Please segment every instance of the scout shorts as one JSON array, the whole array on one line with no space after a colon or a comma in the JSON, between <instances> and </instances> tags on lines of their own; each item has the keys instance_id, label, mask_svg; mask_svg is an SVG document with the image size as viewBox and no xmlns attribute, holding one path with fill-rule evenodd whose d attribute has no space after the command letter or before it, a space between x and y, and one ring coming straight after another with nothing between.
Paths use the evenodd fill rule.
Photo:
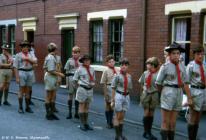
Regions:
<instances>
[{"instance_id":1,"label":"scout shorts","mask_svg":"<svg viewBox=\"0 0 206 140\"><path fill-rule=\"evenodd\" d=\"M57 90L58 86L57 81L57 79L58 81L57 76L49 74L50 73L45 73L44 80L45 86L45 90L49 91L56 90Z\"/></svg>"},{"instance_id":2,"label":"scout shorts","mask_svg":"<svg viewBox=\"0 0 206 140\"><path fill-rule=\"evenodd\" d=\"M116 112L127 111L129 109L130 99L129 95L125 95L127 96L117 93L116 91L115 98L115 107L114 108Z\"/></svg>"},{"instance_id":3,"label":"scout shorts","mask_svg":"<svg viewBox=\"0 0 206 140\"><path fill-rule=\"evenodd\" d=\"M80 102L81 103L85 103L85 102L89 103L93 101L93 88L88 90L89 89L82 88L84 87L79 86L76 93L76 100Z\"/></svg>"},{"instance_id":4,"label":"scout shorts","mask_svg":"<svg viewBox=\"0 0 206 140\"><path fill-rule=\"evenodd\" d=\"M164 109L171 111L173 110L176 111L180 111L182 108L183 92L181 88L176 88L164 86L161 93L161 108Z\"/></svg>"},{"instance_id":5,"label":"scout shorts","mask_svg":"<svg viewBox=\"0 0 206 140\"><path fill-rule=\"evenodd\" d=\"M10 82L12 78L12 70L10 69L4 69L6 70L2 69L0 71L0 83L10 83Z\"/></svg>"},{"instance_id":6,"label":"scout shorts","mask_svg":"<svg viewBox=\"0 0 206 140\"><path fill-rule=\"evenodd\" d=\"M148 109L155 109L159 104L159 97L158 92L150 93L143 92L141 96L140 97L140 102L143 107L143 108Z\"/></svg>"},{"instance_id":7,"label":"scout shorts","mask_svg":"<svg viewBox=\"0 0 206 140\"><path fill-rule=\"evenodd\" d=\"M201 111L205 105L204 106L205 102L205 92L206 94L205 89L200 89L190 88L192 98L193 98L194 107L192 108L196 111Z\"/></svg>"},{"instance_id":8,"label":"scout shorts","mask_svg":"<svg viewBox=\"0 0 206 140\"><path fill-rule=\"evenodd\" d=\"M33 82L33 72L31 71L23 71L19 70L19 74L20 84L19 82L20 87L25 86L32 86Z\"/></svg>"},{"instance_id":9,"label":"scout shorts","mask_svg":"<svg viewBox=\"0 0 206 140\"><path fill-rule=\"evenodd\" d=\"M104 98L105 100L105 102L111 102L111 101L112 97L111 99L112 95L112 89L110 85L107 85L107 93Z\"/></svg>"},{"instance_id":10,"label":"scout shorts","mask_svg":"<svg viewBox=\"0 0 206 140\"><path fill-rule=\"evenodd\" d=\"M70 76L66 78L67 82L68 93L71 94L75 94L77 89L75 88L75 84L73 80L73 76Z\"/></svg>"}]
</instances>

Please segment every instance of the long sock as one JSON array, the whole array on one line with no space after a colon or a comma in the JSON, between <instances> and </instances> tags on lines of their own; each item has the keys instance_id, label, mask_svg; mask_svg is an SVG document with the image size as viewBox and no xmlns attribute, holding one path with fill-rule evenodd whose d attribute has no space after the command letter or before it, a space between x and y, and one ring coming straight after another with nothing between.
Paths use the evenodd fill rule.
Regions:
<instances>
[{"instance_id":1,"label":"long sock","mask_svg":"<svg viewBox=\"0 0 206 140\"><path fill-rule=\"evenodd\" d=\"M149 117L143 117L144 131L144 133L149 133L149 120L150 122Z\"/></svg>"},{"instance_id":2,"label":"long sock","mask_svg":"<svg viewBox=\"0 0 206 140\"><path fill-rule=\"evenodd\" d=\"M23 98L18 98L19 102L19 108L22 109L23 109Z\"/></svg>"},{"instance_id":3,"label":"long sock","mask_svg":"<svg viewBox=\"0 0 206 140\"><path fill-rule=\"evenodd\" d=\"M153 117L151 116L149 117L148 118L149 122L148 123L148 133L151 134L152 127L153 123Z\"/></svg>"},{"instance_id":4,"label":"long sock","mask_svg":"<svg viewBox=\"0 0 206 140\"><path fill-rule=\"evenodd\" d=\"M119 124L119 134L121 138L123 135L123 124Z\"/></svg>"},{"instance_id":5,"label":"long sock","mask_svg":"<svg viewBox=\"0 0 206 140\"><path fill-rule=\"evenodd\" d=\"M109 122L111 126L113 123L113 115L114 111L112 110L110 110L109 113Z\"/></svg>"},{"instance_id":6,"label":"long sock","mask_svg":"<svg viewBox=\"0 0 206 140\"><path fill-rule=\"evenodd\" d=\"M188 124L188 136L189 140L195 140L194 137L194 125L190 124Z\"/></svg>"},{"instance_id":7,"label":"long sock","mask_svg":"<svg viewBox=\"0 0 206 140\"><path fill-rule=\"evenodd\" d=\"M169 132L168 130L168 140L174 140L175 132L170 130Z\"/></svg>"},{"instance_id":8,"label":"long sock","mask_svg":"<svg viewBox=\"0 0 206 140\"><path fill-rule=\"evenodd\" d=\"M109 112L110 111L105 111L105 115L107 123L108 124L110 124L110 116L108 115L110 115Z\"/></svg>"},{"instance_id":9,"label":"long sock","mask_svg":"<svg viewBox=\"0 0 206 140\"><path fill-rule=\"evenodd\" d=\"M4 90L4 101L7 101L8 99L8 89Z\"/></svg>"},{"instance_id":10,"label":"long sock","mask_svg":"<svg viewBox=\"0 0 206 140\"><path fill-rule=\"evenodd\" d=\"M198 132L199 125L197 124L195 124L194 127L194 139L196 140Z\"/></svg>"},{"instance_id":11,"label":"long sock","mask_svg":"<svg viewBox=\"0 0 206 140\"><path fill-rule=\"evenodd\" d=\"M86 113L79 113L80 121L82 125L85 125L85 115L84 114Z\"/></svg>"},{"instance_id":12,"label":"long sock","mask_svg":"<svg viewBox=\"0 0 206 140\"><path fill-rule=\"evenodd\" d=\"M78 115L79 107L79 103L76 99L75 101L75 114Z\"/></svg>"},{"instance_id":13,"label":"long sock","mask_svg":"<svg viewBox=\"0 0 206 140\"><path fill-rule=\"evenodd\" d=\"M69 112L71 115L72 111L72 100L68 100L68 106Z\"/></svg>"},{"instance_id":14,"label":"long sock","mask_svg":"<svg viewBox=\"0 0 206 140\"><path fill-rule=\"evenodd\" d=\"M2 101L3 91L4 90L0 90L0 105Z\"/></svg>"},{"instance_id":15,"label":"long sock","mask_svg":"<svg viewBox=\"0 0 206 140\"><path fill-rule=\"evenodd\" d=\"M114 128L115 128L115 132L116 136L115 135L116 139L119 139L120 136L119 125L115 125Z\"/></svg>"},{"instance_id":16,"label":"long sock","mask_svg":"<svg viewBox=\"0 0 206 140\"><path fill-rule=\"evenodd\" d=\"M166 130L161 130L160 132L162 140L167 140L168 135L168 131Z\"/></svg>"}]
</instances>

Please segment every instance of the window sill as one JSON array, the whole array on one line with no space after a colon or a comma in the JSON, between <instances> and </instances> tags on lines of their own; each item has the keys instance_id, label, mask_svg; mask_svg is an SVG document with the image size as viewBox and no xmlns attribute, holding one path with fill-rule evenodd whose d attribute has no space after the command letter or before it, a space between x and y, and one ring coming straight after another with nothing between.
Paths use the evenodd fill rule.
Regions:
<instances>
[{"instance_id":1,"label":"window sill","mask_svg":"<svg viewBox=\"0 0 206 140\"><path fill-rule=\"evenodd\" d=\"M95 71L103 72L107 67L108 66L100 65L91 65L92 69L93 67ZM114 67L117 68L119 71L120 67L119 67Z\"/></svg>"}]
</instances>

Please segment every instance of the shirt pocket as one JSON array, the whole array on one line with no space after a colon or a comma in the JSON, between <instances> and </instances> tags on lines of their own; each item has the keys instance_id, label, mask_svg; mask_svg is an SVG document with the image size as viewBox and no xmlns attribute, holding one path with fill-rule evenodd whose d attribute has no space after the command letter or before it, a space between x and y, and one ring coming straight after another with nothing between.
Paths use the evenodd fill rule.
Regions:
<instances>
[{"instance_id":1,"label":"shirt pocket","mask_svg":"<svg viewBox=\"0 0 206 140\"><path fill-rule=\"evenodd\" d=\"M169 73L166 73L166 79L170 81L173 81L174 80L176 76L175 77L175 73L171 72L167 72Z\"/></svg>"}]
</instances>

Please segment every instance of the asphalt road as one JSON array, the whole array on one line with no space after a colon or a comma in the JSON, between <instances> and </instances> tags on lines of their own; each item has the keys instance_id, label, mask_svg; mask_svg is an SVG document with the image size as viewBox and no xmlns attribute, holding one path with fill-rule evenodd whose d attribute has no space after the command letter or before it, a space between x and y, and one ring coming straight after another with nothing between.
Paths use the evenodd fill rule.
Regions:
<instances>
[{"instance_id":1,"label":"asphalt road","mask_svg":"<svg viewBox=\"0 0 206 140\"><path fill-rule=\"evenodd\" d=\"M36 105L31 107L34 111L34 114L30 114L26 113L24 114L20 114L17 112L18 106L17 100L17 96L14 94L10 94L9 99L13 106L9 107L2 105L0 108L0 135L0 139L33 139L68 140L97 140L114 139L114 130L110 130L105 127L106 124L104 114L104 106L103 97L100 93L95 93L94 101L91 105L91 111L89 119L94 128L94 131L82 132L79 128L79 120L74 119L72 120L66 120L67 108L65 105L67 100L67 94L65 89L59 89L57 97L57 102L60 103L57 107L59 111L58 115L61 119L58 121L47 121L45 118L45 113L44 104L41 100L44 98L45 94L44 88L42 84L35 84L33 88L34 93L33 96L39 98L40 100L32 99ZM132 101L129 111L127 113L124 130L124 134L128 137L129 140L143 140L142 135L143 131L142 122L141 124L142 119L143 111L141 107L134 101ZM177 131L176 140L186 140L187 138L181 135L187 135L186 122L181 119L177 119ZM159 109L155 112L155 117L153 133L160 139L159 131L158 129L160 124L161 118ZM205 125L205 116L203 116L201 121L199 135L199 140L206 140L206 134L204 133ZM18 91L18 86L12 81L10 88L10 92L15 93Z\"/></svg>"}]
</instances>

